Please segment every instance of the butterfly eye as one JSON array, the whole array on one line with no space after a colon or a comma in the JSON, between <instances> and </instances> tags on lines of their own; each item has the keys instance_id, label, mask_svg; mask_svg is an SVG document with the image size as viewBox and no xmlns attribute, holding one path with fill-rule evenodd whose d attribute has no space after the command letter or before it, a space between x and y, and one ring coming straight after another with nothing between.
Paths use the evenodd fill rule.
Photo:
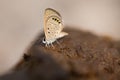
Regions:
<instances>
[{"instance_id":1,"label":"butterfly eye","mask_svg":"<svg viewBox=\"0 0 120 80\"><path fill-rule=\"evenodd\" d=\"M42 40L45 41L45 38Z\"/></svg>"},{"instance_id":2,"label":"butterfly eye","mask_svg":"<svg viewBox=\"0 0 120 80\"><path fill-rule=\"evenodd\" d=\"M42 41L44 43L46 43L46 41L44 37Z\"/></svg>"}]
</instances>

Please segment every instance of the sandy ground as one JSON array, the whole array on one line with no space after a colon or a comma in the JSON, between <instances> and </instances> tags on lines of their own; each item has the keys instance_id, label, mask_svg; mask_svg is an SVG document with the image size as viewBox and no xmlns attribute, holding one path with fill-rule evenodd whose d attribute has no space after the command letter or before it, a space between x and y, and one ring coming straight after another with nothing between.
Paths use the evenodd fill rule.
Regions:
<instances>
[{"instance_id":1,"label":"sandy ground","mask_svg":"<svg viewBox=\"0 0 120 80\"><path fill-rule=\"evenodd\" d=\"M37 36L36 40L32 42L32 44L23 56L23 58L14 69L14 71L10 74L5 75L1 77L0 76L0 80L25 80L70 80L119 80L120 78L119 73L120 75L120 42L116 42L107 37L99 37L94 35L89 32L85 32L77 30L71 29L66 29L65 31L69 33L69 35L62 38L58 40L60 44L60 45L55 42L54 43L54 49L51 45L51 47L45 47L45 45L41 42L44 36L42 35Z\"/></svg>"}]
</instances>

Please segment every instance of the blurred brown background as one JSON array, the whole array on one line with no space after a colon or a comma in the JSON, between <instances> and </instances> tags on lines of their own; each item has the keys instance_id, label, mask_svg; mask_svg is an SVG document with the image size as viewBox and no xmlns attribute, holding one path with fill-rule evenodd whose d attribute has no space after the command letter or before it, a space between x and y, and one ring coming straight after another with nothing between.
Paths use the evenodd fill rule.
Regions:
<instances>
[{"instance_id":1,"label":"blurred brown background","mask_svg":"<svg viewBox=\"0 0 120 80\"><path fill-rule=\"evenodd\" d=\"M74 28L86 30L90 31L98 35L110 36L114 39L116 40L120 40L120 0L0 0L0 74L2 74L9 70L21 59L22 55L38 33L43 31L43 17L44 9L49 7L57 10L62 15L65 26L66 25L74 26Z\"/></svg>"}]
</instances>

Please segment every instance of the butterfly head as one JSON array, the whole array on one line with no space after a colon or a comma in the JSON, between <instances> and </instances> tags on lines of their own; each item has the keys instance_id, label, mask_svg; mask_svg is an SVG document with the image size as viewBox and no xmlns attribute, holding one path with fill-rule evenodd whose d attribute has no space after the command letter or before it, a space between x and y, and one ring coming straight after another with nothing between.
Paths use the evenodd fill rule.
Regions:
<instances>
[{"instance_id":1,"label":"butterfly head","mask_svg":"<svg viewBox=\"0 0 120 80\"><path fill-rule=\"evenodd\" d=\"M47 43L44 37L42 41L45 45Z\"/></svg>"}]
</instances>

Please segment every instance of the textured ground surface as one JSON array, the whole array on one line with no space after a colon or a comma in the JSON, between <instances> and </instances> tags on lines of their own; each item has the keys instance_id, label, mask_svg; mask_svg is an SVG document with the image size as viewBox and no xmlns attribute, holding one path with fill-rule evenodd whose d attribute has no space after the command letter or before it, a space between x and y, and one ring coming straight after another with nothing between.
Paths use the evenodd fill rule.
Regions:
<instances>
[{"instance_id":1,"label":"textured ground surface","mask_svg":"<svg viewBox=\"0 0 120 80\"><path fill-rule=\"evenodd\" d=\"M38 36L36 40L33 43L33 44L28 50L25 54L22 61L17 65L15 71L7 75L0 77L0 80L120 80L120 42L116 42L106 37L98 37L88 32L76 31L78 30L70 29L64 30L69 33L69 35L65 37L58 40L60 44L57 44L55 41L54 46L55 48L50 47L46 48L44 44L41 43L43 36Z\"/></svg>"}]
</instances>

